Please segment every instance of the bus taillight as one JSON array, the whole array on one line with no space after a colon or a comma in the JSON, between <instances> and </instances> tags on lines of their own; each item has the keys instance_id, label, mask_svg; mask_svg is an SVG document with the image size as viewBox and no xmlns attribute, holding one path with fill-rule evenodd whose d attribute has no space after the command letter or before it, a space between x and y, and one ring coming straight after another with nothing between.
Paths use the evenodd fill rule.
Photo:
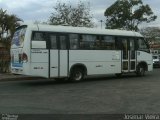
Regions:
<instances>
[{"instance_id":1,"label":"bus taillight","mask_svg":"<svg viewBox=\"0 0 160 120\"><path fill-rule=\"evenodd\" d=\"M22 55L22 59L23 63L28 62L28 57L26 53L23 53Z\"/></svg>"}]
</instances>

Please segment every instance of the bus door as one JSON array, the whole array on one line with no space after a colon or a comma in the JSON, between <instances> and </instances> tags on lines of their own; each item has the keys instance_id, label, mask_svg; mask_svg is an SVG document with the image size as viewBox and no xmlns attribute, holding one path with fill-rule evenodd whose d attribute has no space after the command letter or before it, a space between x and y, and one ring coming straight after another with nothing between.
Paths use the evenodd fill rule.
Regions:
<instances>
[{"instance_id":1,"label":"bus door","mask_svg":"<svg viewBox=\"0 0 160 120\"><path fill-rule=\"evenodd\" d=\"M136 70L136 54L135 47L135 43L134 39L130 38L122 38L122 42L121 40L122 44L122 72L132 72Z\"/></svg>"},{"instance_id":2,"label":"bus door","mask_svg":"<svg viewBox=\"0 0 160 120\"><path fill-rule=\"evenodd\" d=\"M50 62L49 61L50 65L49 64L50 68L50 77L66 77L68 74L68 57L67 42L67 35L57 34L58 35L52 34L50 36Z\"/></svg>"}]
</instances>

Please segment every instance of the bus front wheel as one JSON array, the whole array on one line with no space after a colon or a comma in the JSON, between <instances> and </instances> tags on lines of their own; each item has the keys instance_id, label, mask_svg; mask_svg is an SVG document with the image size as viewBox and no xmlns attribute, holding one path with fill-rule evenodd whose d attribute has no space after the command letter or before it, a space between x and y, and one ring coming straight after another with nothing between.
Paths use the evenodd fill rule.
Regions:
<instances>
[{"instance_id":1,"label":"bus front wheel","mask_svg":"<svg viewBox=\"0 0 160 120\"><path fill-rule=\"evenodd\" d=\"M145 74L145 67L141 65L138 65L136 74L138 75L136 76L144 76Z\"/></svg>"},{"instance_id":2,"label":"bus front wheel","mask_svg":"<svg viewBox=\"0 0 160 120\"><path fill-rule=\"evenodd\" d=\"M83 80L84 76L84 73L82 69L78 68L74 68L71 73L70 78L71 81L78 82L82 80Z\"/></svg>"}]
</instances>

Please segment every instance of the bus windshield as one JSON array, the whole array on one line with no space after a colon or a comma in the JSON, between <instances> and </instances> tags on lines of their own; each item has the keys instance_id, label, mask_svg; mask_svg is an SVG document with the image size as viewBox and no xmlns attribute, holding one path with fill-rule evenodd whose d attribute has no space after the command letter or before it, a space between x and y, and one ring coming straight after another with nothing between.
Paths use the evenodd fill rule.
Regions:
<instances>
[{"instance_id":1,"label":"bus windshield","mask_svg":"<svg viewBox=\"0 0 160 120\"><path fill-rule=\"evenodd\" d=\"M18 28L14 34L11 44L12 48L23 47L24 43L24 39L26 31L26 27L28 26L23 26L19 28Z\"/></svg>"},{"instance_id":2,"label":"bus windshield","mask_svg":"<svg viewBox=\"0 0 160 120\"><path fill-rule=\"evenodd\" d=\"M143 38L139 38L138 41L138 50L143 51L150 53L149 46L148 42L144 39Z\"/></svg>"}]
</instances>

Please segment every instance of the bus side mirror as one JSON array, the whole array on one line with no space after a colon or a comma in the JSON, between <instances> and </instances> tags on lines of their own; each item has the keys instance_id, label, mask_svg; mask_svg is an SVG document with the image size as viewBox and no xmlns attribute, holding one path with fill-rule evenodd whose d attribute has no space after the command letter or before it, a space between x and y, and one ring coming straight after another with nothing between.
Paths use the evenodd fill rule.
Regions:
<instances>
[{"instance_id":1,"label":"bus side mirror","mask_svg":"<svg viewBox=\"0 0 160 120\"><path fill-rule=\"evenodd\" d=\"M46 41L32 41L32 48L46 48Z\"/></svg>"}]
</instances>

